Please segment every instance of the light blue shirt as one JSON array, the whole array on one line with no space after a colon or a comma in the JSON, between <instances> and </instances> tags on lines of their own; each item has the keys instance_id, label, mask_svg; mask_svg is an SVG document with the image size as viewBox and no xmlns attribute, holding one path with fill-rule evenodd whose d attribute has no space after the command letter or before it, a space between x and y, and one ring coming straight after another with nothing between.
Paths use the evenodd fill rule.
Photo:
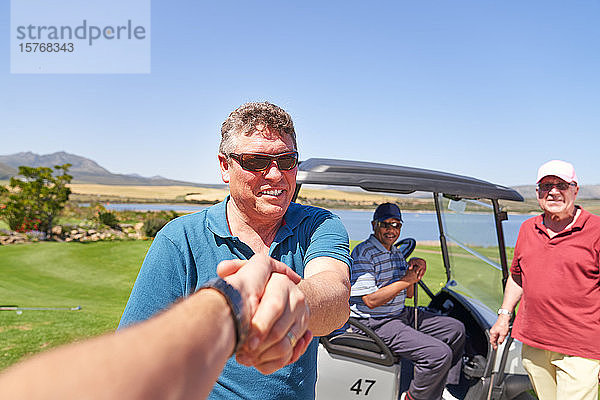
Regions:
<instances>
[{"instance_id":1,"label":"light blue shirt","mask_svg":"<svg viewBox=\"0 0 600 400\"><path fill-rule=\"evenodd\" d=\"M375 292L379 289L401 279L406 273L408 266L401 251L393 245L389 252L372 233L369 238L356 246L352 252L353 263L351 268L351 293L350 302L351 316L356 318L383 317L388 317L400 314L403 309L407 290L403 290L387 303L371 310L363 301L361 297Z\"/></svg>"},{"instance_id":2,"label":"light blue shirt","mask_svg":"<svg viewBox=\"0 0 600 400\"><path fill-rule=\"evenodd\" d=\"M157 235L147 254L122 317L119 328L147 319L167 307L180 298L192 294L206 281L217 276L216 267L220 261L231 259L249 259L254 253L249 246L230 234L226 217L227 197L224 201L205 210L175 219L165 226ZM323 256L335 258L350 266L348 235L339 218L330 212L319 208L291 203L284 217L284 222L278 231L269 251L270 256L283 262L303 277L305 265L312 259ZM238 364L233 356L229 359L209 398L214 399L311 399L315 396L317 339L315 339L296 363L287 366L269 375L263 375L254 368Z\"/></svg>"}]
</instances>

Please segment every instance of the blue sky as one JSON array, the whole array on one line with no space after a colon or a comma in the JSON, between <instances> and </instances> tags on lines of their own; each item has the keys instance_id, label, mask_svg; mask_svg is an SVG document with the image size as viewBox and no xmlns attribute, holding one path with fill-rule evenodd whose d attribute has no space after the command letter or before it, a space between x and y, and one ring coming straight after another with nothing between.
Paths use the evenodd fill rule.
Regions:
<instances>
[{"instance_id":1,"label":"blue sky","mask_svg":"<svg viewBox=\"0 0 600 400\"><path fill-rule=\"evenodd\" d=\"M5 0L0 7L0 155L29 150L41 154L64 151L91 158L112 172L154 175L205 183L221 183L216 156L221 123L232 110L245 101L268 100L285 108L295 120L301 158L324 157L364 160L435 169L467 175L505 185L533 183L538 165L550 159L561 158L574 163L582 184L600 184L600 171L595 162L600 143L600 1L445 1L213 2L177 0L151 3L151 74L70 74L58 75L10 74L10 4Z\"/></svg>"}]
</instances>

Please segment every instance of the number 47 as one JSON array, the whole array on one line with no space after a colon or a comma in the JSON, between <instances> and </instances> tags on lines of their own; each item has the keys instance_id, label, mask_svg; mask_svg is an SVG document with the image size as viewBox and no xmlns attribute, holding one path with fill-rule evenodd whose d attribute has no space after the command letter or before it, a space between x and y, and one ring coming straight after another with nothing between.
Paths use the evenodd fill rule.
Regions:
<instances>
[{"instance_id":1,"label":"number 47","mask_svg":"<svg viewBox=\"0 0 600 400\"><path fill-rule=\"evenodd\" d=\"M350 391L351 391L355 392L357 396L358 395L363 391L362 387L362 383L363 379L359 379L351 386ZM367 396L369 392L372 387L376 382L377 381L373 380L366 379L364 380L366 388L364 395Z\"/></svg>"}]
</instances>

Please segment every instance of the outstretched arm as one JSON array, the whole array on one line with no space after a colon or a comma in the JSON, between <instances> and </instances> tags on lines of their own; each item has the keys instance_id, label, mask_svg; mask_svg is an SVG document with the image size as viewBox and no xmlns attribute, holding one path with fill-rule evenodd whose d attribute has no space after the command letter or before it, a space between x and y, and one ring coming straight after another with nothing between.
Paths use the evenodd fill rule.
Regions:
<instances>
[{"instance_id":1,"label":"outstretched arm","mask_svg":"<svg viewBox=\"0 0 600 400\"><path fill-rule=\"evenodd\" d=\"M343 262L330 257L319 257L312 260L306 265L305 278L298 286L305 296L310 311L309 328L314 335L321 336L326 335L343 325L349 319L349 305L350 287L348 266Z\"/></svg>"},{"instance_id":2,"label":"outstretched arm","mask_svg":"<svg viewBox=\"0 0 600 400\"><path fill-rule=\"evenodd\" d=\"M349 316L349 267L350 263L347 234L340 219L325 212L313 224L317 227L310 235L310 244L304 256L307 261L304 267L304 279L297 285L286 279L271 279L265 290L265 295L278 301L262 301L252 321L251 334L244 349L238 353L237 361L245 365L253 365L262 373L269 373L287 363L294 362L306 348L300 346L300 341L305 341L307 346L313 332L316 335L326 335L343 324ZM304 333L307 325L309 330Z\"/></svg>"},{"instance_id":3,"label":"outstretched arm","mask_svg":"<svg viewBox=\"0 0 600 400\"><path fill-rule=\"evenodd\" d=\"M130 399L203 398L207 396L235 345L235 331L233 319L225 297L215 289L205 289L196 293L154 318L118 332L55 350L13 367L0 377L0 398L12 399L25 398L34 400L51 398L76 399L92 396L101 399L126 398ZM271 262L265 258L255 257L244 265L227 262L219 268L236 272L225 279L240 292L248 313L255 310L273 270L292 282L299 282L300 277L288 268ZM37 383L31 385L33 377Z\"/></svg>"}]
</instances>

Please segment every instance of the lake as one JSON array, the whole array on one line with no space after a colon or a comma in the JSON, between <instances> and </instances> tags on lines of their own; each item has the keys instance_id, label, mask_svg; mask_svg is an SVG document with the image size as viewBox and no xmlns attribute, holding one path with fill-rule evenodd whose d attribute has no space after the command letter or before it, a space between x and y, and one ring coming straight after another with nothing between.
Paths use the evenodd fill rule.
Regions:
<instances>
[{"instance_id":1,"label":"lake","mask_svg":"<svg viewBox=\"0 0 600 400\"><path fill-rule=\"evenodd\" d=\"M465 215L451 215L447 216L446 224L456 230L462 242L483 246L488 246L496 243L495 232L488 228L493 222L489 214L467 214L469 221L468 225L469 229L460 230L460 222L464 222ZM437 241L439 237L437 226L436 214L432 212L403 212L403 224L401 237L411 237L419 241ZM373 211L365 210L331 210L340 217L348 232L351 240L365 240L372 231L371 222ZM206 206L185 204L137 204L133 203L127 204L112 203L105 205L108 210L121 211L125 210L150 211L172 210L178 212L195 212L206 208ZM509 214L509 219L503 222L505 241L507 246L514 247L520 226L523 221L532 215Z\"/></svg>"}]
</instances>

